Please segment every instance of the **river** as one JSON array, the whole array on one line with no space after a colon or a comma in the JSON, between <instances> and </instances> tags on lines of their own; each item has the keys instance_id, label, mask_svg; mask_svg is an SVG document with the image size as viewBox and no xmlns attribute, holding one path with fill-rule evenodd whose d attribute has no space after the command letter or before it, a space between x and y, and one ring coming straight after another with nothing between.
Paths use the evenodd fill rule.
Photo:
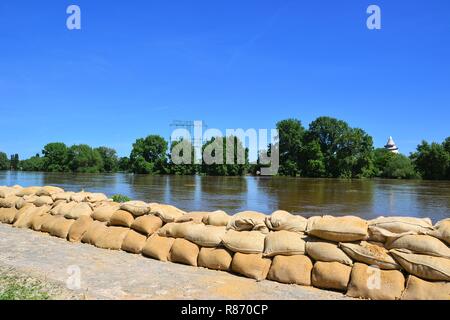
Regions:
<instances>
[{"instance_id":1,"label":"river","mask_svg":"<svg viewBox=\"0 0 450 320\"><path fill-rule=\"evenodd\" d=\"M160 176L125 174L85 174L0 171L0 185L13 185L18 184L23 186L44 185L52 185L59 186L69 191L78 191L82 189L93 192L102 192L109 196L116 194L126 195L133 199L171 204L187 211L206 211L222 209L231 214L245 210L255 210L270 214L274 210L281 209L305 216L328 214L333 215L355 215L368 219L383 215L388 216L396 215L401 216L430 217L434 221L450 217L450 182L385 180L358 180L312 179L281 177L211 177L189 176Z\"/></svg>"}]
</instances>

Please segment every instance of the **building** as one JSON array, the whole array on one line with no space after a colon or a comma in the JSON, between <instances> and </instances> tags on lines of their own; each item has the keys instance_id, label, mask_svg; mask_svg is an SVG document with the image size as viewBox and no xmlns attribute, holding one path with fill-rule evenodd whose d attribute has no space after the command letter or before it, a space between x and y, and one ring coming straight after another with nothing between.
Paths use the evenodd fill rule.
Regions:
<instances>
[{"instance_id":1,"label":"building","mask_svg":"<svg viewBox=\"0 0 450 320\"><path fill-rule=\"evenodd\" d=\"M392 137L390 136L386 145L385 146L386 149L393 153L397 154L399 153L399 149L396 145Z\"/></svg>"}]
</instances>

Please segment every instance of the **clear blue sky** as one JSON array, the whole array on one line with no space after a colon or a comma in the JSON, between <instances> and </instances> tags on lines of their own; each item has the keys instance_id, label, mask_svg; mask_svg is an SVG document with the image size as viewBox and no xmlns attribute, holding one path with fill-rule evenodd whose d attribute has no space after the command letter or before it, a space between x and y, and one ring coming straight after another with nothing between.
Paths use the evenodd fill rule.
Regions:
<instances>
[{"instance_id":1,"label":"clear blue sky","mask_svg":"<svg viewBox=\"0 0 450 320\"><path fill-rule=\"evenodd\" d=\"M41 151L43 145L51 141L62 141L68 144L85 143L95 146L106 145L116 148L120 155L128 155L135 139L155 132L169 138L171 130L169 125L172 120L204 120L212 128L273 128L277 120L296 116L306 126L318 116L327 115L346 120L350 125L362 128L373 136L376 147L384 145L389 135L393 136L402 152L408 154L423 139L440 142L450 134L450 0L345 1L341 0L293 1L279 0L173 1L33 0L1 0L0 8L0 150L9 154L18 152L23 159ZM71 4L80 5L82 12L82 31L69 31L66 27L66 8ZM382 8L382 30L373 31L366 29L366 8L372 3Z\"/></svg>"}]
</instances>

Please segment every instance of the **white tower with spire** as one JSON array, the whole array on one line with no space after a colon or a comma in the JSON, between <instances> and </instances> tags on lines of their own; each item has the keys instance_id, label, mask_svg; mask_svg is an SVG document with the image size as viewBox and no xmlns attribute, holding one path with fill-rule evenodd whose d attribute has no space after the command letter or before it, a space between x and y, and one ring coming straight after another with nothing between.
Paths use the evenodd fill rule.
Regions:
<instances>
[{"instance_id":1,"label":"white tower with spire","mask_svg":"<svg viewBox=\"0 0 450 320\"><path fill-rule=\"evenodd\" d=\"M397 154L399 153L399 149L396 145L392 137L393 136L390 136L386 145L385 146L386 149L393 153Z\"/></svg>"}]
</instances>

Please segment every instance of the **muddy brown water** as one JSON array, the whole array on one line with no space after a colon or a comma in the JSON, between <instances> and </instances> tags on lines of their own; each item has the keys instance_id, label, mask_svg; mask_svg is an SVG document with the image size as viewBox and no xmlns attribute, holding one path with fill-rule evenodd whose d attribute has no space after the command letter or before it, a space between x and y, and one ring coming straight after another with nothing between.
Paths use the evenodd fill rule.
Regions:
<instances>
[{"instance_id":1,"label":"muddy brown water","mask_svg":"<svg viewBox=\"0 0 450 320\"><path fill-rule=\"evenodd\" d=\"M280 177L211 177L189 176L160 176L125 174L80 174L0 171L0 185L13 185L18 184L23 186L42 185L56 185L70 191L79 191L83 188L87 191L102 192L110 196L117 194L127 195L131 198L152 202L169 203L187 211L206 211L222 209L231 214L245 210L255 210L270 214L273 210L281 209L306 216L322 214L339 215L355 215L368 219L382 215L389 216L395 215L402 216L429 217L434 221L450 217L450 181L439 182L435 181L359 180L311 179Z\"/></svg>"}]
</instances>

